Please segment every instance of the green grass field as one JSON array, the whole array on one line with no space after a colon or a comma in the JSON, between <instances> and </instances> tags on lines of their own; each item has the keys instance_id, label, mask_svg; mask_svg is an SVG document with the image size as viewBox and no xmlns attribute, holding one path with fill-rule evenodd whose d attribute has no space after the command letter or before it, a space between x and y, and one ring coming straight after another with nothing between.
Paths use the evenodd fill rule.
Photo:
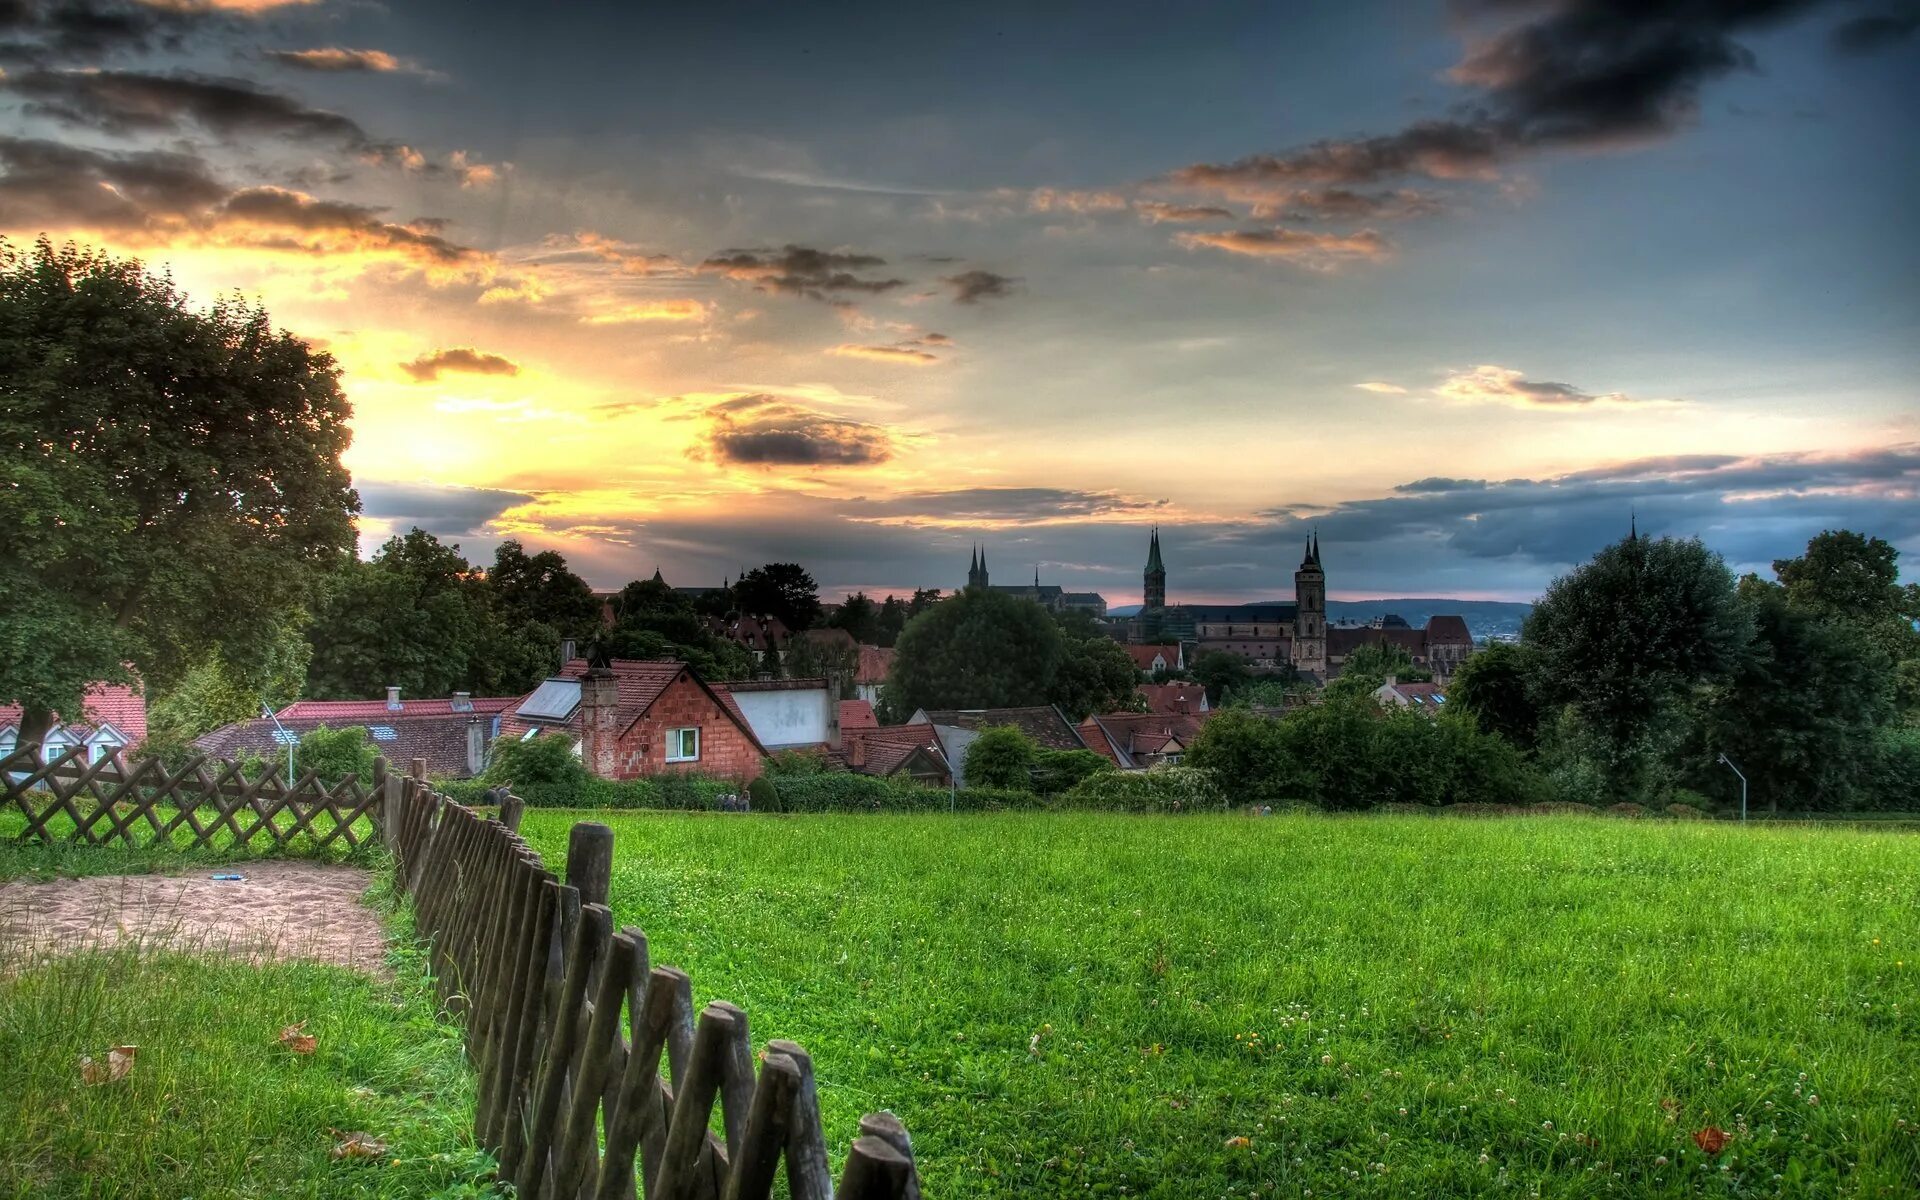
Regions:
<instances>
[{"instance_id":1,"label":"green grass field","mask_svg":"<svg viewBox=\"0 0 1920 1200\"><path fill-rule=\"evenodd\" d=\"M1148 818L1089 815L766 817L601 813L616 831L615 919L647 930L654 962L688 968L699 1000L733 999L750 1013L755 1041L792 1036L813 1053L836 1157L862 1111L890 1107L910 1126L929 1195L1372 1196L1916 1196L1920 1178L1920 839L1906 833L1550 818L1485 821L1305 816ZM529 810L523 830L551 864L562 863L572 813ZM1713 1126L1733 1136L1718 1156L1702 1152L1692 1135Z\"/></svg>"},{"instance_id":2,"label":"green grass field","mask_svg":"<svg viewBox=\"0 0 1920 1200\"><path fill-rule=\"evenodd\" d=\"M47 958L15 945L0 950L0 1196L224 1200L251 1197L473 1196L492 1165L470 1148L472 1088L457 1028L440 1019L416 953L401 952L390 981L335 967L295 962L255 967L231 959L128 949ZM22 848L0 864L0 879L19 872L91 873L162 865L136 856L82 848L59 856ZM107 1047L130 1044L140 1048L125 1079L88 1086L77 1065L81 1054L104 1060ZM370 1134L385 1144L379 1156L335 1158L335 1131ZM312 1055L294 1054L277 1040L282 1027L301 1021L317 1041Z\"/></svg>"}]
</instances>

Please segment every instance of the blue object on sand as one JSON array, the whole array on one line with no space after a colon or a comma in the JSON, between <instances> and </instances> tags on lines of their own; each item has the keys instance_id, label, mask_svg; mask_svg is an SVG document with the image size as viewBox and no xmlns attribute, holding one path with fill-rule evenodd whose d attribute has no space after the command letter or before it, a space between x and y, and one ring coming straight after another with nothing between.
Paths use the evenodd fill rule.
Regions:
<instances>
[{"instance_id":1,"label":"blue object on sand","mask_svg":"<svg viewBox=\"0 0 1920 1200\"><path fill-rule=\"evenodd\" d=\"M237 882L246 880L243 875L235 873L214 873L209 878L214 881L230 882Z\"/></svg>"}]
</instances>

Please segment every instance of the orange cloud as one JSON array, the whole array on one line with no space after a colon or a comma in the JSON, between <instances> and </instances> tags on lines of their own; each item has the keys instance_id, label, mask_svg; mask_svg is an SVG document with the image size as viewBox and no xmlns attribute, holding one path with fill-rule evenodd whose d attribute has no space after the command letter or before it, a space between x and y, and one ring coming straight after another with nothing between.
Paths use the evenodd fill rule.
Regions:
<instances>
[{"instance_id":1,"label":"orange cloud","mask_svg":"<svg viewBox=\"0 0 1920 1200\"><path fill-rule=\"evenodd\" d=\"M706 302L690 299L677 299L626 304L582 317L582 322L591 325L611 325L663 321L673 322L706 320L711 310Z\"/></svg>"},{"instance_id":2,"label":"orange cloud","mask_svg":"<svg viewBox=\"0 0 1920 1200\"><path fill-rule=\"evenodd\" d=\"M1528 380L1520 370L1482 363L1468 371L1451 374L1435 391L1442 398L1464 404L1499 404L1517 408L1566 411L1678 404L1678 400L1641 400L1618 392L1595 394L1562 382Z\"/></svg>"},{"instance_id":3,"label":"orange cloud","mask_svg":"<svg viewBox=\"0 0 1920 1200\"><path fill-rule=\"evenodd\" d=\"M1176 235L1176 241L1187 248L1208 247L1239 255L1289 261L1316 271L1332 271L1352 261L1382 261L1392 256L1392 244L1374 230L1363 230L1348 234L1326 234L1275 227L1218 233L1184 232Z\"/></svg>"},{"instance_id":4,"label":"orange cloud","mask_svg":"<svg viewBox=\"0 0 1920 1200\"><path fill-rule=\"evenodd\" d=\"M939 356L907 344L891 345L865 345L848 343L833 347L829 352L835 355L920 366L934 365L942 361Z\"/></svg>"},{"instance_id":5,"label":"orange cloud","mask_svg":"<svg viewBox=\"0 0 1920 1200\"><path fill-rule=\"evenodd\" d=\"M349 72L360 71L387 73L418 70L414 65L387 52L373 49L353 49L337 47L311 49L266 51L266 57L282 64L300 69L322 72Z\"/></svg>"}]
</instances>

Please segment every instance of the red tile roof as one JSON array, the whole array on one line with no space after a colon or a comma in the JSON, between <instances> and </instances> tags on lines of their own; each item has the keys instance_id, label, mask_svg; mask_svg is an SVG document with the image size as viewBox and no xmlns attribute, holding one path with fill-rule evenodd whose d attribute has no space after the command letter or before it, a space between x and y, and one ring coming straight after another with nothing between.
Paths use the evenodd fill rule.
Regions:
<instances>
[{"instance_id":1,"label":"red tile roof","mask_svg":"<svg viewBox=\"0 0 1920 1200\"><path fill-rule=\"evenodd\" d=\"M310 718L334 721L376 721L394 717L455 715L453 698L430 698L410 699L403 697L398 709L390 708L385 700L299 700L285 706L276 714L282 718ZM515 707L523 697L517 696L473 697L468 699L473 714L490 715ZM458 715L469 715L464 710Z\"/></svg>"},{"instance_id":2,"label":"red tile roof","mask_svg":"<svg viewBox=\"0 0 1920 1200\"><path fill-rule=\"evenodd\" d=\"M1147 700L1149 713L1175 713L1198 712L1206 708L1204 684L1187 682L1170 682L1161 684L1143 683L1136 685L1135 691Z\"/></svg>"},{"instance_id":3,"label":"red tile roof","mask_svg":"<svg viewBox=\"0 0 1920 1200\"><path fill-rule=\"evenodd\" d=\"M467 727L472 719L484 723L483 738L490 746L495 722L491 715L459 713L434 715L400 715L353 725L369 729L376 751L388 760L391 769L403 773L413 758L425 758L429 774L440 778L468 778ZM263 758L272 758L281 747L275 739L276 723L265 719L252 719L219 728L195 740L195 748L217 759L231 759L243 751L251 751ZM308 717L280 718L280 725L297 736L321 727L339 728L348 727L337 721ZM390 730L394 736L387 740L374 734L375 729Z\"/></svg>"},{"instance_id":4,"label":"red tile roof","mask_svg":"<svg viewBox=\"0 0 1920 1200\"><path fill-rule=\"evenodd\" d=\"M843 725L843 745L840 756L853 772L879 776L892 775L922 752L929 753L944 771L945 761L935 729L929 722L853 730L850 734ZM854 759L861 759L860 765L854 765Z\"/></svg>"},{"instance_id":5,"label":"red tile roof","mask_svg":"<svg viewBox=\"0 0 1920 1200\"><path fill-rule=\"evenodd\" d=\"M876 729L878 725L871 703L865 700L856 699L839 702L839 723L843 736L849 731L869 730Z\"/></svg>"},{"instance_id":6,"label":"red tile roof","mask_svg":"<svg viewBox=\"0 0 1920 1200\"><path fill-rule=\"evenodd\" d=\"M1134 756L1161 754L1175 739L1183 746L1190 744L1214 713L1196 712L1191 714L1126 713L1104 714L1089 717L1082 727L1089 744L1101 739L1108 743L1108 756L1124 767L1138 765Z\"/></svg>"},{"instance_id":7,"label":"red tile roof","mask_svg":"<svg viewBox=\"0 0 1920 1200\"><path fill-rule=\"evenodd\" d=\"M69 724L69 728L82 728L88 733L107 723L127 739L128 745L137 745L145 740L148 729L146 703L143 695L126 684L94 683L87 688L83 698L83 721ZM19 725L23 715L23 707L17 704L0 704L0 728ZM64 723L56 713L56 725Z\"/></svg>"}]
</instances>

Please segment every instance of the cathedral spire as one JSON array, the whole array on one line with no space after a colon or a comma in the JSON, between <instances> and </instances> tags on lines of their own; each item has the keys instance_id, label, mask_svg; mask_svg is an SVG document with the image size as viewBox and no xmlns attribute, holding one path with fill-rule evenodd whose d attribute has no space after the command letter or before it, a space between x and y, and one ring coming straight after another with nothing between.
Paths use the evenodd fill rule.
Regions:
<instances>
[{"instance_id":1,"label":"cathedral spire","mask_svg":"<svg viewBox=\"0 0 1920 1200\"><path fill-rule=\"evenodd\" d=\"M1318 540L1317 530L1315 530L1312 536L1311 553L1311 559L1316 566L1320 565L1320 550Z\"/></svg>"}]
</instances>

